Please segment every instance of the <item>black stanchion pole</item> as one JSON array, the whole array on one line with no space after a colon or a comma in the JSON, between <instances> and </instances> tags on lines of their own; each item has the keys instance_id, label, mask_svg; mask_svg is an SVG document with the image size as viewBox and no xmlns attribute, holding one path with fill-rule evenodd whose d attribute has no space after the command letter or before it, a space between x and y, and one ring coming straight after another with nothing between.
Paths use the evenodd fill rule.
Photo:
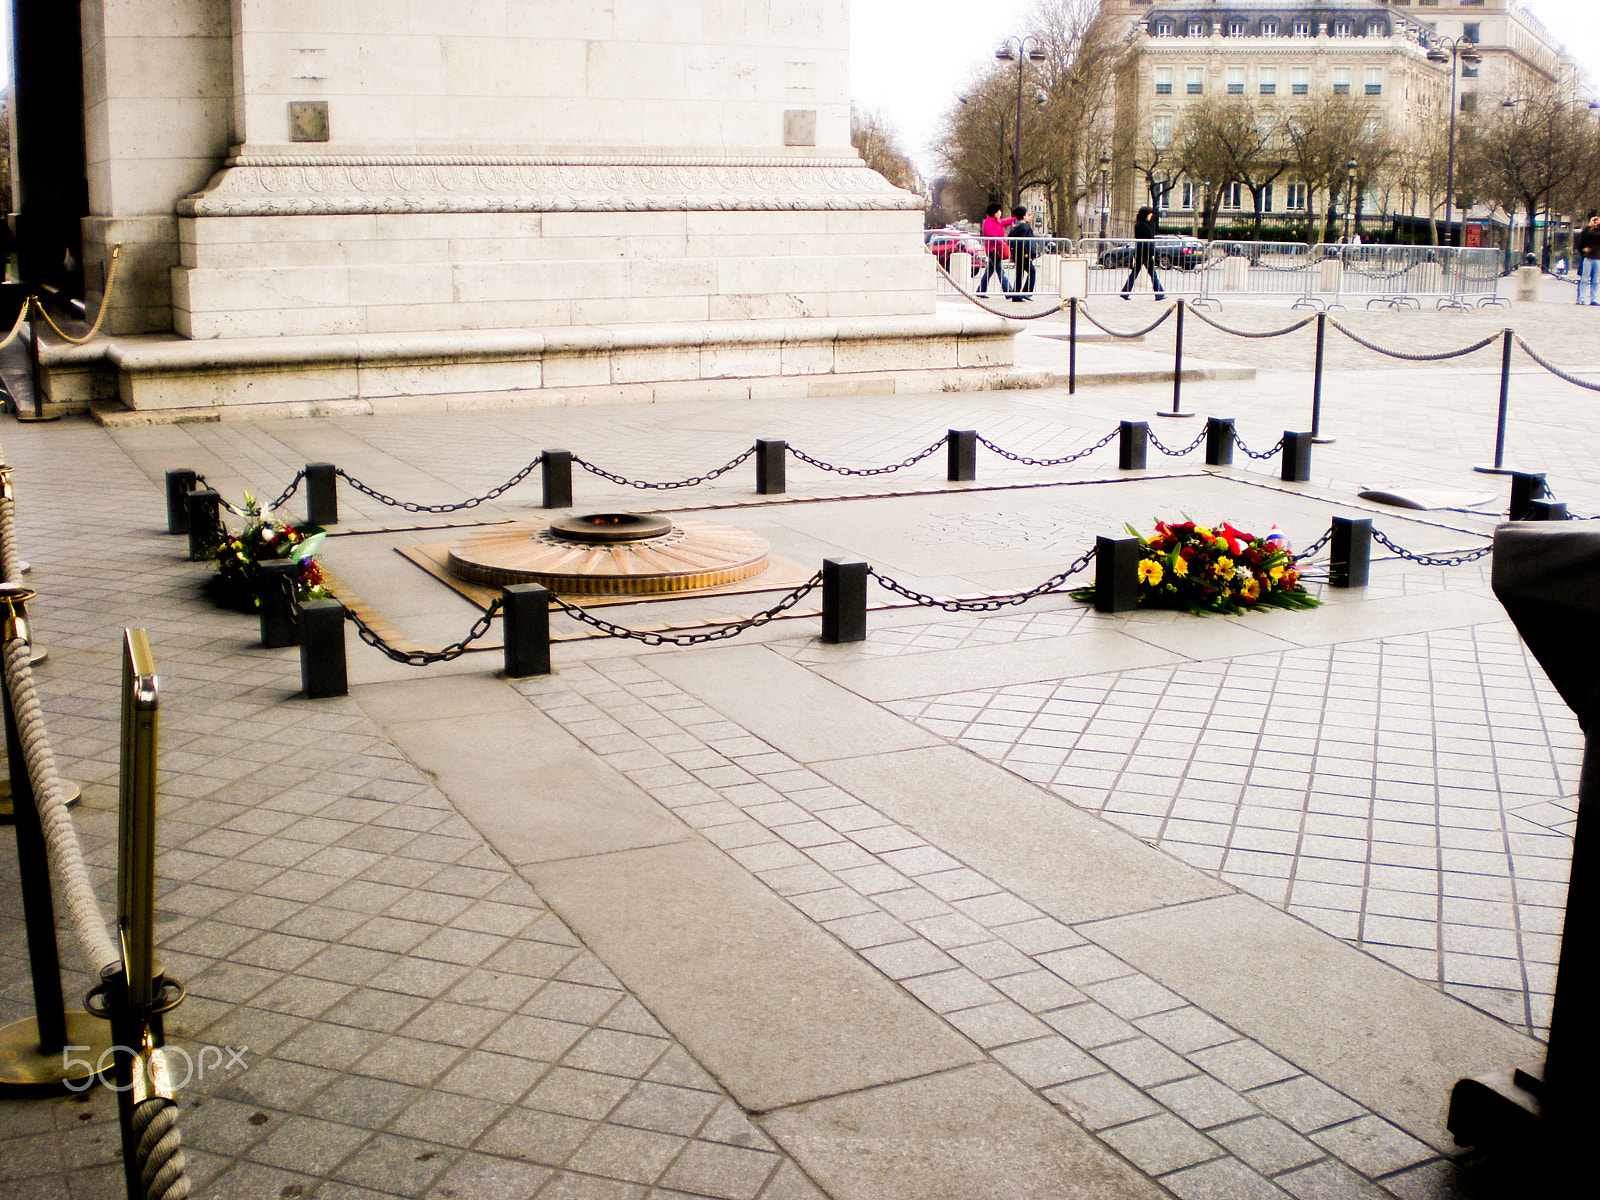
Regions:
<instances>
[{"instance_id":1,"label":"black stanchion pole","mask_svg":"<svg viewBox=\"0 0 1600 1200\"><path fill-rule=\"evenodd\" d=\"M1309 432L1297 432L1285 431L1282 442L1281 453L1281 480L1289 482L1308 482L1310 478L1311 448L1313 439Z\"/></svg>"},{"instance_id":2,"label":"black stanchion pole","mask_svg":"<svg viewBox=\"0 0 1600 1200\"><path fill-rule=\"evenodd\" d=\"M1076 340L1078 305L1078 298L1072 297L1069 301L1069 395L1075 394L1076 374Z\"/></svg>"},{"instance_id":3,"label":"black stanchion pole","mask_svg":"<svg viewBox=\"0 0 1600 1200\"><path fill-rule=\"evenodd\" d=\"M299 605L300 646L303 690L306 698L313 699L343 696L349 694L344 633L345 609L340 602L333 600L312 600Z\"/></svg>"},{"instance_id":4,"label":"black stanchion pole","mask_svg":"<svg viewBox=\"0 0 1600 1200\"><path fill-rule=\"evenodd\" d=\"M977 436L976 431L950 429L947 436L947 481L975 481Z\"/></svg>"},{"instance_id":5,"label":"black stanchion pole","mask_svg":"<svg viewBox=\"0 0 1600 1200\"><path fill-rule=\"evenodd\" d=\"M1111 613L1129 611L1136 607L1138 590L1138 566L1140 559L1140 546L1136 539L1098 536L1096 540L1095 607L1097 611Z\"/></svg>"},{"instance_id":6,"label":"black stanchion pole","mask_svg":"<svg viewBox=\"0 0 1600 1200\"><path fill-rule=\"evenodd\" d=\"M1215 418L1207 418L1205 449L1205 461L1207 466L1228 466L1233 464L1235 440L1235 424L1233 419Z\"/></svg>"},{"instance_id":7,"label":"black stanchion pole","mask_svg":"<svg viewBox=\"0 0 1600 1200\"><path fill-rule=\"evenodd\" d=\"M788 447L786 441L759 439L755 442L756 482L756 493L764 495L786 493L786 459Z\"/></svg>"},{"instance_id":8,"label":"black stanchion pole","mask_svg":"<svg viewBox=\"0 0 1600 1200\"><path fill-rule=\"evenodd\" d=\"M570 507L572 503L572 455L570 451L560 450L545 450L542 455L541 469L543 489L542 505L545 509Z\"/></svg>"},{"instance_id":9,"label":"black stanchion pole","mask_svg":"<svg viewBox=\"0 0 1600 1200\"><path fill-rule=\"evenodd\" d=\"M1497 426L1494 460L1492 464L1480 464L1473 468L1478 473L1499 474L1515 473L1514 469L1504 467L1504 454L1509 398L1511 361L1514 331L1507 327L1503 332L1502 358Z\"/></svg>"},{"instance_id":10,"label":"black stanchion pole","mask_svg":"<svg viewBox=\"0 0 1600 1200\"><path fill-rule=\"evenodd\" d=\"M827 644L840 644L866 640L866 603L868 566L866 562L827 558L822 561L823 599L821 641Z\"/></svg>"},{"instance_id":11,"label":"black stanchion pole","mask_svg":"<svg viewBox=\"0 0 1600 1200\"><path fill-rule=\"evenodd\" d=\"M1173 401L1170 416L1177 417L1186 415L1181 410L1182 365L1184 325L1186 302L1180 299L1177 304L1175 344L1175 361L1173 377Z\"/></svg>"},{"instance_id":12,"label":"black stanchion pole","mask_svg":"<svg viewBox=\"0 0 1600 1200\"><path fill-rule=\"evenodd\" d=\"M337 524L338 518L336 464L326 463L308 463L305 468L307 519L309 524L325 527Z\"/></svg>"},{"instance_id":13,"label":"black stanchion pole","mask_svg":"<svg viewBox=\"0 0 1600 1200\"><path fill-rule=\"evenodd\" d=\"M185 498L188 520L189 557L191 561L203 561L219 543L220 511L221 496L213 489L198 489L188 493Z\"/></svg>"},{"instance_id":14,"label":"black stanchion pole","mask_svg":"<svg viewBox=\"0 0 1600 1200\"><path fill-rule=\"evenodd\" d=\"M259 616L261 642L262 648L280 648L295 645L299 637L294 612L296 581L302 570L300 562L286 560L258 563L260 577Z\"/></svg>"},{"instance_id":15,"label":"black stanchion pole","mask_svg":"<svg viewBox=\"0 0 1600 1200\"><path fill-rule=\"evenodd\" d=\"M1329 585L1340 588L1365 588L1369 583L1372 534L1372 519L1357 519L1333 517L1330 544Z\"/></svg>"},{"instance_id":16,"label":"black stanchion pole","mask_svg":"<svg viewBox=\"0 0 1600 1200\"><path fill-rule=\"evenodd\" d=\"M186 534L189 530L189 516L186 497L197 487L197 474L194 470L180 469L166 471L166 484L168 519L168 533L173 535Z\"/></svg>"},{"instance_id":17,"label":"black stanchion pole","mask_svg":"<svg viewBox=\"0 0 1600 1200\"><path fill-rule=\"evenodd\" d=\"M1311 422L1311 433L1313 442L1325 444L1330 443L1335 439L1320 436L1320 415L1325 354L1325 340L1326 312L1317 312L1316 317L1316 335Z\"/></svg>"},{"instance_id":18,"label":"black stanchion pole","mask_svg":"<svg viewBox=\"0 0 1600 1200\"><path fill-rule=\"evenodd\" d=\"M1149 427L1147 422L1121 421L1119 429L1119 470L1146 470Z\"/></svg>"},{"instance_id":19,"label":"black stanchion pole","mask_svg":"<svg viewBox=\"0 0 1600 1200\"><path fill-rule=\"evenodd\" d=\"M504 674L508 679L551 674L549 627L549 606L551 594L547 588L537 584L517 584L504 587L501 592L504 641Z\"/></svg>"}]
</instances>

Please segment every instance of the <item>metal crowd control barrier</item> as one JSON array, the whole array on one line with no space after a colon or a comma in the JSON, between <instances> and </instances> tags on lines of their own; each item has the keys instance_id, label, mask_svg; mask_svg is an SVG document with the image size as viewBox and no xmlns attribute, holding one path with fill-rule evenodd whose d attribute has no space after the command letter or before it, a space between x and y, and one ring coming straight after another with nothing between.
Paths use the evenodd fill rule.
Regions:
<instances>
[{"instance_id":1,"label":"metal crowd control barrier","mask_svg":"<svg viewBox=\"0 0 1600 1200\"><path fill-rule=\"evenodd\" d=\"M1191 300L1205 296L1209 275L1207 268L1211 257L1211 244L1164 234L1155 241L1154 262L1163 295ZM1088 259L1088 296L1120 294L1134 266L1137 245L1132 238L1082 238L1076 244L1077 254ZM1148 275L1142 268L1135 282L1133 296L1147 298L1152 291Z\"/></svg>"},{"instance_id":2,"label":"metal crowd control barrier","mask_svg":"<svg viewBox=\"0 0 1600 1200\"><path fill-rule=\"evenodd\" d=\"M1016 284L1016 259L1019 243L1026 243L1028 260L1033 270L1032 286L1027 294L1035 298L1053 299L1061 295L1061 255L1072 253L1073 243L1065 238L1036 237L1029 239L1007 239L1006 257L1001 262L1003 280L989 278L984 296L989 299L999 299L1011 294ZM941 243L941 253L936 256L946 270L937 273L936 295L941 298L976 295L987 267L983 237L973 233L967 240L968 249L958 248L948 253L942 251L949 243ZM932 255L933 247L924 247Z\"/></svg>"}]
</instances>

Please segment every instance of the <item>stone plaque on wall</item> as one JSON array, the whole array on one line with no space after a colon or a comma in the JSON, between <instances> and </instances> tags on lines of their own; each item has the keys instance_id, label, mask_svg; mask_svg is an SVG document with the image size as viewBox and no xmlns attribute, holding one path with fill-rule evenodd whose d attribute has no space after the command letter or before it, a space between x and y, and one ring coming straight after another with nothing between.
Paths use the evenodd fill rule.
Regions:
<instances>
[{"instance_id":1,"label":"stone plaque on wall","mask_svg":"<svg viewBox=\"0 0 1600 1200\"><path fill-rule=\"evenodd\" d=\"M813 109L797 109L784 111L784 146L815 146L817 142L817 112Z\"/></svg>"}]
</instances>

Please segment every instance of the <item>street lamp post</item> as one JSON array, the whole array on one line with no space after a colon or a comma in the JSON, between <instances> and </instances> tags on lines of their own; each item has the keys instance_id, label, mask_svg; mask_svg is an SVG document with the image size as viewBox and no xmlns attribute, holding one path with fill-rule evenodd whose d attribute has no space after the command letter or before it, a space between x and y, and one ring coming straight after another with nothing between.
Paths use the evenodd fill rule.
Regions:
<instances>
[{"instance_id":1,"label":"street lamp post","mask_svg":"<svg viewBox=\"0 0 1600 1200\"><path fill-rule=\"evenodd\" d=\"M1017 65L1015 128L1011 157L1012 175L1012 207L1021 205L1021 169L1020 146L1024 61L1043 62L1047 56L1042 42L1030 34L1022 38L1007 38L995 52L995 58L1004 61L1015 61Z\"/></svg>"},{"instance_id":2,"label":"street lamp post","mask_svg":"<svg viewBox=\"0 0 1600 1200\"><path fill-rule=\"evenodd\" d=\"M1458 67L1457 59L1469 65L1475 65L1482 61L1472 40L1463 36L1455 38L1439 39L1432 44L1426 55L1428 61L1440 64L1449 62L1451 73L1450 109L1448 132L1445 245L1451 245L1453 238L1453 179L1455 156L1455 139Z\"/></svg>"},{"instance_id":3,"label":"street lamp post","mask_svg":"<svg viewBox=\"0 0 1600 1200\"><path fill-rule=\"evenodd\" d=\"M1103 241L1107 236L1109 197L1109 169L1111 161L1108 155L1102 155L1099 161L1102 179L1102 187L1100 213L1100 225L1099 236Z\"/></svg>"},{"instance_id":4,"label":"street lamp post","mask_svg":"<svg viewBox=\"0 0 1600 1200\"><path fill-rule=\"evenodd\" d=\"M1345 229L1344 233L1345 241L1349 242L1351 231L1351 219L1353 210L1355 206L1355 191L1357 183L1358 164L1354 158L1347 162L1347 184L1345 208Z\"/></svg>"}]
</instances>

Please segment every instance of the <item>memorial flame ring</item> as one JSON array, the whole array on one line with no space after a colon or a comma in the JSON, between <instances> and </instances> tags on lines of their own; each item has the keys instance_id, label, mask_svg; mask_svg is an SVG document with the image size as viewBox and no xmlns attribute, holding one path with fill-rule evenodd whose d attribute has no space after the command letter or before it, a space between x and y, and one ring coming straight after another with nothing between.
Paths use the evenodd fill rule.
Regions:
<instances>
[{"instance_id":1,"label":"memorial flame ring","mask_svg":"<svg viewBox=\"0 0 1600 1200\"><path fill-rule=\"evenodd\" d=\"M588 595L668 594L709 588L749 579L768 568L771 550L764 540L742 529L691 519L668 520L654 515L610 513L560 518L536 528L524 526L478 535L450 548L447 561L450 574L469 583L495 587L534 582L561 593Z\"/></svg>"}]
</instances>

